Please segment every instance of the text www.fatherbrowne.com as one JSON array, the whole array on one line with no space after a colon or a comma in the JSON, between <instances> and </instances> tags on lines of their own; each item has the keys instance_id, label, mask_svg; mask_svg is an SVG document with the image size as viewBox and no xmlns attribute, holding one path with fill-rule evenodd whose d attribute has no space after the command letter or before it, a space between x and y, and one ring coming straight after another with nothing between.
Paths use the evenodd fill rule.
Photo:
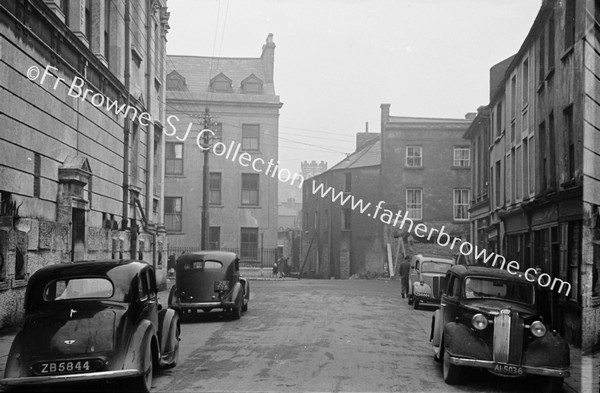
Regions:
<instances>
[{"instance_id":1,"label":"text www.fatherbrowne.com","mask_svg":"<svg viewBox=\"0 0 600 393\"><path fill-rule=\"evenodd\" d=\"M521 273L519 262L513 260L508 262L505 257L494 252L489 252L485 249L481 249L476 245L456 237L452 237L445 231L445 225L439 229L429 228L423 223L416 223L409 216L408 212L402 214L402 210L393 211L383 208L385 201L380 201L373 207L372 202L366 202L361 198L355 199L353 194L338 190L330 186L326 187L323 183L318 183L313 179L312 184L312 193L323 198L329 197L333 203L338 202L342 207L346 207L386 224L391 225L396 228L403 229L429 241L433 238L441 246L445 247L450 246L451 250L457 249L462 255L468 256L472 255L476 259L486 264L491 261L491 266L504 269L511 274L522 277L531 282L537 282L541 287L555 289L561 294L566 289L565 296L571 292L571 284L558 278L553 278L547 273L538 274L535 268L529 268Z\"/></svg>"}]
</instances>

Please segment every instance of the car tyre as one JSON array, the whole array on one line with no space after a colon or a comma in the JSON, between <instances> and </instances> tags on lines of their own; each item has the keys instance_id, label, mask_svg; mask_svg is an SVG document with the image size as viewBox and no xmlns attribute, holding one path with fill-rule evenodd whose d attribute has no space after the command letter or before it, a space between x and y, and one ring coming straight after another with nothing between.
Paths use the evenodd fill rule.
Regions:
<instances>
[{"instance_id":1,"label":"car tyre","mask_svg":"<svg viewBox=\"0 0 600 393\"><path fill-rule=\"evenodd\" d=\"M241 311L246 312L248 309L250 293L249 283L246 283L246 288L244 292L244 296L242 300L242 302L244 302L244 299L248 299L247 300L245 304L243 303L243 305Z\"/></svg>"},{"instance_id":2,"label":"car tyre","mask_svg":"<svg viewBox=\"0 0 600 393\"><path fill-rule=\"evenodd\" d=\"M153 373L153 369L154 361L153 363L151 344L152 343L148 342L144 351L144 361L143 363L147 365L147 369L143 371L142 375L135 378L133 382L133 391L138 392L146 393L150 392L151 387L152 383Z\"/></svg>"},{"instance_id":3,"label":"car tyre","mask_svg":"<svg viewBox=\"0 0 600 393\"><path fill-rule=\"evenodd\" d=\"M177 327L174 338L175 346L174 352L173 359L170 363L165 364L164 367L165 369L169 369L173 368L177 365L178 361L179 353L180 329L181 328Z\"/></svg>"},{"instance_id":4,"label":"car tyre","mask_svg":"<svg viewBox=\"0 0 600 393\"><path fill-rule=\"evenodd\" d=\"M450 363L450 356L447 351L444 350L443 359L443 377L445 382L449 385L455 385L459 383L460 379L460 370L461 372L460 366L455 365Z\"/></svg>"},{"instance_id":5,"label":"car tyre","mask_svg":"<svg viewBox=\"0 0 600 393\"><path fill-rule=\"evenodd\" d=\"M242 308L243 302L243 295L242 291L240 291L237 298L235 306L232 309L232 315L233 319L240 319L241 315Z\"/></svg>"},{"instance_id":6,"label":"car tyre","mask_svg":"<svg viewBox=\"0 0 600 393\"><path fill-rule=\"evenodd\" d=\"M413 301L413 307L416 311L417 310L419 309L420 301L418 299L414 298Z\"/></svg>"},{"instance_id":7,"label":"car tyre","mask_svg":"<svg viewBox=\"0 0 600 393\"><path fill-rule=\"evenodd\" d=\"M408 305L412 305L414 300L414 291L412 295L410 294L407 295Z\"/></svg>"},{"instance_id":8,"label":"car tyre","mask_svg":"<svg viewBox=\"0 0 600 393\"><path fill-rule=\"evenodd\" d=\"M562 387L563 387L564 378L560 377L547 377L543 379L542 384L542 392L545 393L559 393L563 391Z\"/></svg>"}]
</instances>

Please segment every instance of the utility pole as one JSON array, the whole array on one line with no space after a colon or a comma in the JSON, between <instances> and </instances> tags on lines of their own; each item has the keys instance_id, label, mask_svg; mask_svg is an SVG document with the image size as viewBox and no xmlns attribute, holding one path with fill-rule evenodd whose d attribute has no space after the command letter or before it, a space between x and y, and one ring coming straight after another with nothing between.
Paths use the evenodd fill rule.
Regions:
<instances>
[{"instance_id":1,"label":"utility pole","mask_svg":"<svg viewBox=\"0 0 600 393\"><path fill-rule=\"evenodd\" d=\"M209 133L205 131L203 136L204 152L203 175L202 200L201 229L201 250L208 250L209 215L208 207L209 203L209 182L210 178L209 165ZM208 107L206 107L203 119L203 129L211 129L211 121Z\"/></svg>"}]
</instances>

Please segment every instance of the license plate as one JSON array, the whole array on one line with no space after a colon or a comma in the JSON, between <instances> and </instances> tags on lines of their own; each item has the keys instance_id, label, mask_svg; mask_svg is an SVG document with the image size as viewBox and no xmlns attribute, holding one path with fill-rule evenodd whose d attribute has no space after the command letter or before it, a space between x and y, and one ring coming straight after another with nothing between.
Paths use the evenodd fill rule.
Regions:
<instances>
[{"instance_id":1,"label":"license plate","mask_svg":"<svg viewBox=\"0 0 600 393\"><path fill-rule=\"evenodd\" d=\"M218 292L219 291L225 291L229 290L229 282L227 281L215 281L214 284L214 291Z\"/></svg>"},{"instance_id":2,"label":"license plate","mask_svg":"<svg viewBox=\"0 0 600 393\"><path fill-rule=\"evenodd\" d=\"M38 363L33 366L33 372L37 375L65 374L82 373L96 371L101 367L102 361L98 359L81 359L83 360L71 361L49 362L42 362Z\"/></svg>"},{"instance_id":3,"label":"license plate","mask_svg":"<svg viewBox=\"0 0 600 393\"><path fill-rule=\"evenodd\" d=\"M492 370L497 373L501 374L510 375L524 375L524 371L522 367L508 365L494 364L494 365Z\"/></svg>"}]
</instances>

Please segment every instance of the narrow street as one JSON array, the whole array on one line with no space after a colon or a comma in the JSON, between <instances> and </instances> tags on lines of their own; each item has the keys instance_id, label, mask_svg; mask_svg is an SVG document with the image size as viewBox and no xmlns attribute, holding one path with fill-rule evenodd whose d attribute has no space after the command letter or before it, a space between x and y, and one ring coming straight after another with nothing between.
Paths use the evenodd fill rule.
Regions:
<instances>
[{"instance_id":1,"label":"narrow street","mask_svg":"<svg viewBox=\"0 0 600 393\"><path fill-rule=\"evenodd\" d=\"M434 309L414 310L399 295L400 281L378 280L300 280L296 281L251 281L251 300L248 312L239 320L230 320L215 312L202 314L182 325L181 349L178 367L155 374L152 391L191 392L275 391L280 392L336 392L340 391L367 392L536 392L535 379L511 380L476 371L465 376L463 384L455 388L443 382L441 365L434 361L429 343L429 323Z\"/></svg>"}]
</instances>

